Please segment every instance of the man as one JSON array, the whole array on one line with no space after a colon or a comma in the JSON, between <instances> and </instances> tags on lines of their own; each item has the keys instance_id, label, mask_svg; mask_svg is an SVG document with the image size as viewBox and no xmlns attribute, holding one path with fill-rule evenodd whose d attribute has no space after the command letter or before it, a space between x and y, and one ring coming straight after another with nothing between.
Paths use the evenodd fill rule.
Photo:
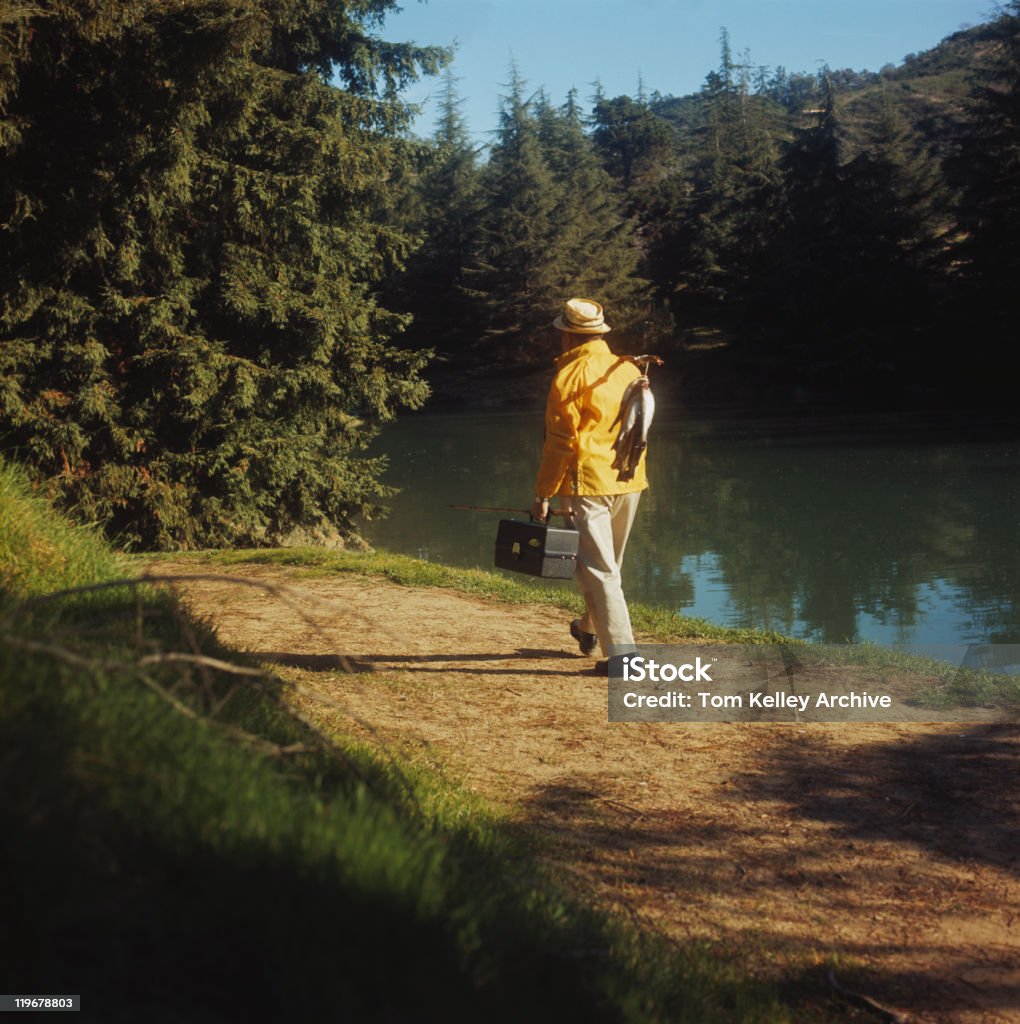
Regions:
<instances>
[{"instance_id":1,"label":"man","mask_svg":"<svg viewBox=\"0 0 1020 1024\"><path fill-rule=\"evenodd\" d=\"M590 299L570 298L552 326L561 332L562 354L556 361L556 374L549 390L545 419L545 438L531 516L543 521L548 518L550 497L559 496L580 536L576 575L585 603L585 614L571 623L570 631L584 654L592 654L597 643L607 658L634 650L634 641L620 573L624 552L641 493L647 486L644 452L631 478L622 480L613 465L622 399L629 384L641 375L635 364L612 354L603 336L612 329L605 323L602 305ZM608 674L608 660L597 662L595 673Z\"/></svg>"}]
</instances>

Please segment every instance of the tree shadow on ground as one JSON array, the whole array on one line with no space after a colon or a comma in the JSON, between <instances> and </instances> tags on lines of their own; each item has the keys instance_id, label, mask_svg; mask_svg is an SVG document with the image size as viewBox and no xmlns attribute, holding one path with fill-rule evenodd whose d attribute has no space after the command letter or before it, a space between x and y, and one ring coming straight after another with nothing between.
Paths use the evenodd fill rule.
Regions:
<instances>
[{"instance_id":1,"label":"tree shadow on ground","mask_svg":"<svg viewBox=\"0 0 1020 1024\"><path fill-rule=\"evenodd\" d=\"M846 837L907 843L952 859L982 862L1020 873L1020 726L1000 725L959 726L952 732L924 732L914 737L898 735L893 739L836 748L824 734L814 737L803 734L780 738L763 754L762 775L743 775L734 780L735 791L748 798L781 800L799 815L836 826Z\"/></svg>"},{"instance_id":2,"label":"tree shadow on ground","mask_svg":"<svg viewBox=\"0 0 1020 1024\"><path fill-rule=\"evenodd\" d=\"M316 672L370 672L382 669L405 666L420 672L514 675L521 675L523 668L505 666L515 659L558 659L575 664L553 669L527 668L528 675L562 675L573 667L579 672L591 668L592 663L561 651L520 649L511 654L504 652L480 653L423 654L359 653L351 655L341 654L307 654L295 652L265 651L253 652L251 656L262 662ZM487 663L494 663L492 668L478 667Z\"/></svg>"},{"instance_id":3,"label":"tree shadow on ground","mask_svg":"<svg viewBox=\"0 0 1020 1024\"><path fill-rule=\"evenodd\" d=\"M835 1011L840 1019L876 1020L873 1009L855 1007L816 963L829 949L844 962L837 972L843 988L919 1014L1010 1014L1020 1009L1019 952L999 937L986 947L978 936L962 948L950 933L931 923L946 899L979 922L989 892L949 893L959 879L940 876L939 862L965 863L1015 871L1020 863L1020 796L1020 731L1014 726L959 726L955 732L922 733L842 746L824 734L777 730L751 770L726 777L706 801L671 801L668 787L685 785L685 779L650 781L664 790L650 800L621 796L615 773L549 782L532 789L517 827L549 837L549 858L565 866L583 889L595 892L646 926L658 922L673 935L701 929L725 956L780 955L793 1001L818 1010L818 1020ZM914 855L905 861L889 854L889 844L912 848Z\"/></svg>"}]
</instances>

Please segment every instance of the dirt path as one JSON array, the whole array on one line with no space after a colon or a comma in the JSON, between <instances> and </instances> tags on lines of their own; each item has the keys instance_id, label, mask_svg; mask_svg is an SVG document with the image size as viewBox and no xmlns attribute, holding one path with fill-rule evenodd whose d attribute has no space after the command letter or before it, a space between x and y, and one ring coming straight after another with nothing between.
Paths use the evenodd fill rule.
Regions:
<instances>
[{"instance_id":1,"label":"dirt path","mask_svg":"<svg viewBox=\"0 0 1020 1024\"><path fill-rule=\"evenodd\" d=\"M841 980L913 1021L971 1024L1020 1020L1020 727L996 725L608 724L605 681L580 672L591 663L577 655L563 612L480 601L441 590L419 590L356 576L306 577L276 567L240 566L230 574L286 588L283 595L212 581L191 581L181 588L196 611L215 622L224 640L300 675L302 681L332 695L386 740L435 752L475 789L513 810L517 823L551 837L550 855L596 897L681 940L703 940L756 974L793 978L818 970L829 955L838 955ZM189 575L210 571L189 562L162 562L148 571ZM338 672L338 653L369 671Z\"/></svg>"}]
</instances>

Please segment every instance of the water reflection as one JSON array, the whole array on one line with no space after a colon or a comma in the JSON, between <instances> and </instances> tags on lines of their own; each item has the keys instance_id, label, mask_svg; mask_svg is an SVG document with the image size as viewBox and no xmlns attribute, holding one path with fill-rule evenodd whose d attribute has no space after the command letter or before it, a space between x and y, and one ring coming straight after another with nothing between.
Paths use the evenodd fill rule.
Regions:
<instances>
[{"instance_id":1,"label":"water reflection","mask_svg":"<svg viewBox=\"0 0 1020 1024\"><path fill-rule=\"evenodd\" d=\"M1015 443L927 443L923 437L891 443L843 433L790 431L787 424L700 424L662 415L653 426L649 482L628 551L625 586L632 599L669 607L722 624L768 628L831 643L863 639L886 643L1020 642L1018 548L1020 446ZM386 432L379 445L391 458L387 480L404 491L390 502L392 516L365 529L370 541L382 547L456 565L491 568L497 515L447 509L450 503L526 507L541 449L541 415L493 414L483 416L427 415L405 419Z\"/></svg>"}]
</instances>

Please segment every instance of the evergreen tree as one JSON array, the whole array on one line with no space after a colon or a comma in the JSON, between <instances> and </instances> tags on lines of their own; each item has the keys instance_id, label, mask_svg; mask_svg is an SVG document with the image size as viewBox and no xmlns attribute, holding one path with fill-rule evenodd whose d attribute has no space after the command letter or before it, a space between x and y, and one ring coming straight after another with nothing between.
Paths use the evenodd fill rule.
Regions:
<instances>
[{"instance_id":1,"label":"evergreen tree","mask_svg":"<svg viewBox=\"0 0 1020 1024\"><path fill-rule=\"evenodd\" d=\"M758 315L773 328L772 341L791 346L790 356L803 362L803 345L809 343L813 363L846 385L863 375L870 379L873 394L895 373L900 384L917 373L914 359L927 339L922 330L931 320L936 283L934 262L945 220L939 213L940 179L938 166L890 105L883 105L860 153L851 160L844 160L844 143L832 80L822 75L823 105L812 124L800 129L784 154L785 219L771 249L770 272L762 275Z\"/></svg>"},{"instance_id":2,"label":"evergreen tree","mask_svg":"<svg viewBox=\"0 0 1020 1024\"><path fill-rule=\"evenodd\" d=\"M536 336L545 336L553 315L570 295L591 295L606 305L620 329L646 314L642 293L645 283L636 277L638 252L633 223L625 217L585 133L575 95L571 93L563 109L556 110L543 93L525 99L525 83L512 68L509 94L504 98L499 130L483 175L485 206L476 256L468 275L480 325L485 325L474 360L489 367L510 366L525 368L545 361L549 352L534 343Z\"/></svg>"},{"instance_id":3,"label":"evergreen tree","mask_svg":"<svg viewBox=\"0 0 1020 1024\"><path fill-rule=\"evenodd\" d=\"M70 0L48 0L2 32L0 91L0 424L5 446L30 464L57 498L134 542L167 547L271 542L297 527L352 530L355 515L372 512L381 465L358 454L395 408L423 401L422 357L391 346L404 321L375 303L373 284L408 252L409 239L384 218L411 162L400 133L408 121L398 90L421 71L436 71L443 53L383 41L369 32L394 5L391 0L179 0L100 0L85 7Z\"/></svg>"},{"instance_id":4,"label":"evergreen tree","mask_svg":"<svg viewBox=\"0 0 1020 1024\"><path fill-rule=\"evenodd\" d=\"M423 244L408 260L406 270L397 272L391 285L392 300L415 317L406 338L415 347L437 351L440 363L460 354L477 333L473 305L466 292L466 269L472 259L481 215L480 177L477 148L471 142L451 69L445 72L439 116L426 163L411 194L412 211L403 211L403 223L423 239Z\"/></svg>"},{"instance_id":5,"label":"evergreen tree","mask_svg":"<svg viewBox=\"0 0 1020 1024\"><path fill-rule=\"evenodd\" d=\"M877 319L895 339L888 349L907 355L911 336L930 320L939 279L936 266L948 224L948 201L939 164L891 104L883 103L877 121L870 127L864 151L842 171L845 190L852 199L850 237L861 241L856 275L866 300L857 303L858 315Z\"/></svg>"},{"instance_id":6,"label":"evergreen tree","mask_svg":"<svg viewBox=\"0 0 1020 1024\"><path fill-rule=\"evenodd\" d=\"M586 133L575 90L571 90L564 105L558 111L541 95L536 107L536 118L544 155L561 197L556 213L554 245L548 256L558 274L557 287L560 295L592 295L611 305L615 322L620 330L646 311L646 283L638 277L639 254L635 221L624 214L620 198L614 192L611 179L602 166Z\"/></svg>"},{"instance_id":7,"label":"evergreen tree","mask_svg":"<svg viewBox=\"0 0 1020 1024\"><path fill-rule=\"evenodd\" d=\"M772 246L773 270L763 281L763 306L778 327L796 322L817 333L827 341L832 335L831 315L837 312L833 299L833 291L845 272L845 256L849 242L844 232L844 197L841 175L842 142L836 112L835 94L830 79L824 75L822 108L805 114L811 121L797 129L781 160L781 167L784 177L784 222Z\"/></svg>"},{"instance_id":8,"label":"evergreen tree","mask_svg":"<svg viewBox=\"0 0 1020 1024\"><path fill-rule=\"evenodd\" d=\"M654 113L647 102L626 96L607 99L599 87L596 91L591 119L593 143L608 173L632 196L657 177L672 152L674 134L669 124Z\"/></svg>"},{"instance_id":9,"label":"evergreen tree","mask_svg":"<svg viewBox=\"0 0 1020 1024\"><path fill-rule=\"evenodd\" d=\"M515 65L511 67L507 93L502 99L496 139L482 177L484 213L467 278L479 334L472 360L495 368L531 363L535 357L532 338L548 321L548 310L555 307L559 291L558 269L551 255L557 249L558 211L562 195L544 155L531 99L525 96L526 84Z\"/></svg>"},{"instance_id":10,"label":"evergreen tree","mask_svg":"<svg viewBox=\"0 0 1020 1024\"><path fill-rule=\"evenodd\" d=\"M884 218L903 249L917 262L924 263L930 259L947 227L949 199L944 176L938 159L892 103L885 101L881 105L878 117L868 129L865 153L870 164L880 167L880 175L887 181L888 210Z\"/></svg>"},{"instance_id":11,"label":"evergreen tree","mask_svg":"<svg viewBox=\"0 0 1020 1024\"><path fill-rule=\"evenodd\" d=\"M986 60L976 81L971 123L961 143L961 153L956 165L956 178L964 182L959 218L965 237L952 253L970 287L966 290L963 317L969 319L979 312L984 322L988 346L997 346L1004 331L1012 336L1020 310L1015 282L1020 278L1020 0L1012 0L1003 6L993 27Z\"/></svg>"},{"instance_id":12,"label":"evergreen tree","mask_svg":"<svg viewBox=\"0 0 1020 1024\"><path fill-rule=\"evenodd\" d=\"M780 124L773 101L750 93L749 64L735 65L726 31L722 31L720 67L708 75L700 97L699 116L678 171L666 178L650 197L643 216L649 240L649 270L662 295L670 302L679 323L725 308L730 319L739 308L759 270L774 229L780 178L777 147Z\"/></svg>"}]
</instances>

